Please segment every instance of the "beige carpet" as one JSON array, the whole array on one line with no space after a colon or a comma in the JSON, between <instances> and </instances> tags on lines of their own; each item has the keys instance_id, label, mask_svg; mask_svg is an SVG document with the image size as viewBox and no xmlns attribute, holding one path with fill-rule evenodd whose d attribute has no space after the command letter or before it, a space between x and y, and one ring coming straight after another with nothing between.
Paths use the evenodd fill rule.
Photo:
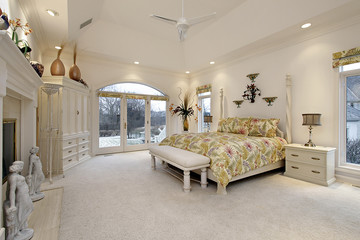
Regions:
<instances>
[{"instance_id":1,"label":"beige carpet","mask_svg":"<svg viewBox=\"0 0 360 240\"><path fill-rule=\"evenodd\" d=\"M62 204L63 196L63 187L59 188L42 191L45 195L45 198L41 200L34 203L34 210L31 214L29 218L28 223L30 228L34 229L34 235L32 240L57 240L59 235L60 221Z\"/></svg>"},{"instance_id":2,"label":"beige carpet","mask_svg":"<svg viewBox=\"0 0 360 240\"><path fill-rule=\"evenodd\" d=\"M64 198L59 240L149 239L227 239L328 239L345 240L360 239L360 189L346 184L336 183L329 187L324 187L283 176L281 172L277 171L246 179L229 185L227 197L216 195L216 186L213 182L207 189L201 189L198 184L192 183L193 189L188 195L182 191L182 183L160 170L153 171L150 166L150 157L147 151L129 153L115 154L111 156L98 156L68 171L65 178L57 180L52 186L64 186Z\"/></svg>"}]
</instances>

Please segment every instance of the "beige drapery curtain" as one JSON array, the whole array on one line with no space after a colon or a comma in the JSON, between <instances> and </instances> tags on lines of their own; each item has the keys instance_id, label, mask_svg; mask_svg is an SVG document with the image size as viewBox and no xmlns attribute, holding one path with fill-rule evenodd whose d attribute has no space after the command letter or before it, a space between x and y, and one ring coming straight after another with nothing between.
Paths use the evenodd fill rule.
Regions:
<instances>
[{"instance_id":1,"label":"beige drapery curtain","mask_svg":"<svg viewBox=\"0 0 360 240\"><path fill-rule=\"evenodd\" d=\"M360 62L360 47L356 47L351 49L339 52L333 53L333 68L337 68L337 67L346 65Z\"/></svg>"},{"instance_id":2,"label":"beige drapery curtain","mask_svg":"<svg viewBox=\"0 0 360 240\"><path fill-rule=\"evenodd\" d=\"M196 94L204 93L206 92L210 92L212 91L212 87L211 84L205 84L207 85L200 86L196 88Z\"/></svg>"}]
</instances>

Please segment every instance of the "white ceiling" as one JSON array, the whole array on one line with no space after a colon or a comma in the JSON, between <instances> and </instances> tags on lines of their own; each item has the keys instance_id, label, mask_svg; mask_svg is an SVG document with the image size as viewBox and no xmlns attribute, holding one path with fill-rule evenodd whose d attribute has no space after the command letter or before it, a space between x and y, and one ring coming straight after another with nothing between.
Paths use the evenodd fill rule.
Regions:
<instances>
[{"instance_id":1,"label":"white ceiling","mask_svg":"<svg viewBox=\"0 0 360 240\"><path fill-rule=\"evenodd\" d=\"M31 0L18 0L39 41L43 51L52 50L55 46L65 42L69 43L78 42L79 54L87 54L91 56L100 56L131 64L137 60L143 66L183 73L187 70L194 72L209 67L209 61L216 61L217 64L253 54L259 51L280 46L288 42L294 42L321 34L340 27L360 21L360 0L222 0L185 0L185 17L191 18L217 12L216 18L212 20L190 27L185 42L179 42L177 31L175 26L150 18L149 14L156 14L177 20L181 15L181 0ZM47 9L53 9L59 12L59 16L51 17L44 11ZM313 25L310 29L303 30L299 27L310 20ZM92 17L92 23L80 30L80 24L84 22Z\"/></svg>"}]
</instances>

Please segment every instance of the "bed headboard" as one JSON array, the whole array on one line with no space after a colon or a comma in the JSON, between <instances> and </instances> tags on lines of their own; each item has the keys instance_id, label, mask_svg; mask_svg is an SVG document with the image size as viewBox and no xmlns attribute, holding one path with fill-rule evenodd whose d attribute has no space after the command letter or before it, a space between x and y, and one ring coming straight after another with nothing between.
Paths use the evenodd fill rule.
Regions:
<instances>
[{"instance_id":1,"label":"bed headboard","mask_svg":"<svg viewBox=\"0 0 360 240\"><path fill-rule=\"evenodd\" d=\"M292 120L291 116L292 110L292 82L291 75L287 74L285 79L286 87L286 134L280 130L278 128L277 133L277 135L284 138L284 135L288 143L292 143L292 130L291 132L292 126ZM223 88L220 88L220 118L224 118L224 97Z\"/></svg>"}]
</instances>

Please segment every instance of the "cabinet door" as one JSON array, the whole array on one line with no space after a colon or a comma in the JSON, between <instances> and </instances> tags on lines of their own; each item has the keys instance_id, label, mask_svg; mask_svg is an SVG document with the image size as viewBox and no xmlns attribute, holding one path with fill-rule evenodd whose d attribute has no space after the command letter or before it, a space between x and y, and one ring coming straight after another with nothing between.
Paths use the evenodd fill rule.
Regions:
<instances>
[{"instance_id":1,"label":"cabinet door","mask_svg":"<svg viewBox=\"0 0 360 240\"><path fill-rule=\"evenodd\" d=\"M82 131L84 132L88 130L88 96L84 95L82 99L83 100L82 105L83 103L82 110L83 110L82 113Z\"/></svg>"},{"instance_id":2,"label":"cabinet door","mask_svg":"<svg viewBox=\"0 0 360 240\"><path fill-rule=\"evenodd\" d=\"M84 114L83 113L82 106L83 98L82 94L78 93L76 95L76 132L82 132L82 124L83 120L82 119Z\"/></svg>"},{"instance_id":3,"label":"cabinet door","mask_svg":"<svg viewBox=\"0 0 360 240\"><path fill-rule=\"evenodd\" d=\"M73 134L74 133L76 133L76 118L77 120L76 110L77 106L76 105L76 93L73 91L69 91L68 101L69 101L68 105L68 109L69 117L68 115L69 125L69 132ZM64 110L65 112L65 109Z\"/></svg>"},{"instance_id":4,"label":"cabinet door","mask_svg":"<svg viewBox=\"0 0 360 240\"><path fill-rule=\"evenodd\" d=\"M69 92L67 89L63 89L62 92L62 100L63 104L62 109L62 128L63 134L70 134L69 117L69 111L68 113L69 105Z\"/></svg>"}]
</instances>

